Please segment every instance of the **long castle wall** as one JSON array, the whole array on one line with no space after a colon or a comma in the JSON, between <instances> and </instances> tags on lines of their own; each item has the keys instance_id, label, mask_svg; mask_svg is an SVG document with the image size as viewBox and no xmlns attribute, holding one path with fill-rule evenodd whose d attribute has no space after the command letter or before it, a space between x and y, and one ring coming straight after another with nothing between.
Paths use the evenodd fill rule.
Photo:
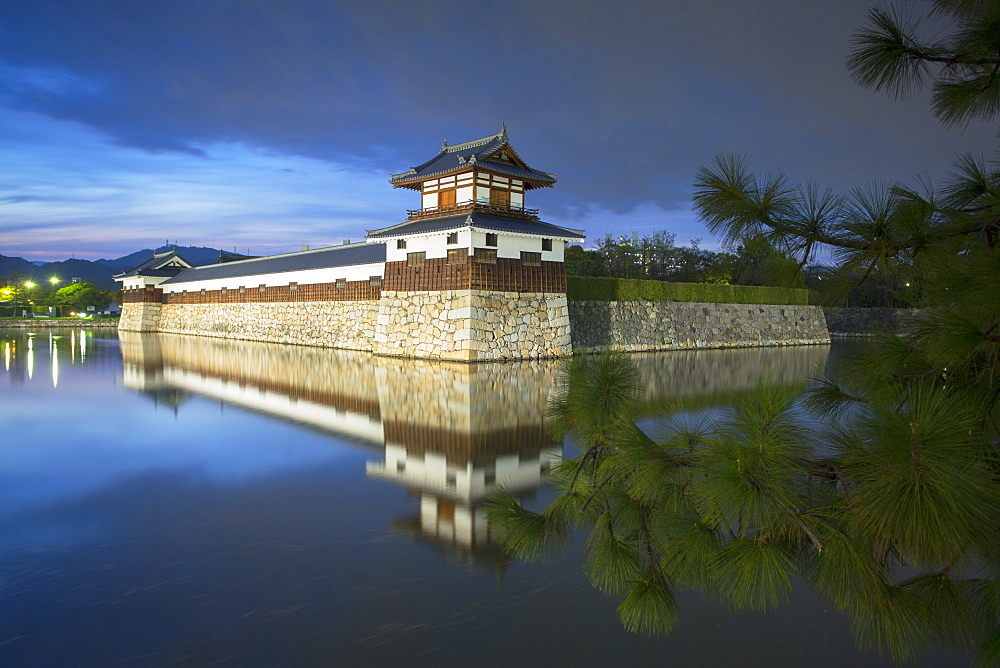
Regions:
<instances>
[{"instance_id":1,"label":"long castle wall","mask_svg":"<svg viewBox=\"0 0 1000 668\"><path fill-rule=\"evenodd\" d=\"M183 334L370 351L375 334L375 326L379 302L375 300L358 301L294 302L277 302L222 304L164 304L161 308L157 332ZM125 304L123 312L133 305Z\"/></svg>"},{"instance_id":2,"label":"long castle wall","mask_svg":"<svg viewBox=\"0 0 1000 668\"><path fill-rule=\"evenodd\" d=\"M822 310L819 306L791 305L782 306L640 301L571 301L569 307L573 347L575 351L594 352L601 350L640 351L819 344L830 343L830 338Z\"/></svg>"}]
</instances>

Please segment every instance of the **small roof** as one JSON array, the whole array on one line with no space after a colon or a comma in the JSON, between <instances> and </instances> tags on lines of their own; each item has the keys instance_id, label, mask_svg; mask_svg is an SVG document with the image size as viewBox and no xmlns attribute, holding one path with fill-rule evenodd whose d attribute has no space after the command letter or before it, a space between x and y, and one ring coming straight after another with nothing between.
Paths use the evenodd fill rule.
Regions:
<instances>
[{"instance_id":1,"label":"small roof","mask_svg":"<svg viewBox=\"0 0 1000 668\"><path fill-rule=\"evenodd\" d=\"M167 280L162 284L178 284L213 279L246 277L303 270L369 264L384 262L386 257L385 243L361 243L352 244L251 259L234 261L188 269Z\"/></svg>"},{"instance_id":2,"label":"small roof","mask_svg":"<svg viewBox=\"0 0 1000 668\"><path fill-rule=\"evenodd\" d=\"M153 257L134 268L113 276L116 280L138 275L147 276L172 276L184 270L194 266L181 256L175 249L158 254L154 252ZM183 266L166 266L171 264Z\"/></svg>"},{"instance_id":3,"label":"small roof","mask_svg":"<svg viewBox=\"0 0 1000 668\"><path fill-rule=\"evenodd\" d=\"M412 235L469 227L473 227L522 234L584 240L585 231L562 227L541 221L507 217L477 212L471 213L409 221L394 226L367 231L367 238L373 239Z\"/></svg>"},{"instance_id":4,"label":"small roof","mask_svg":"<svg viewBox=\"0 0 1000 668\"><path fill-rule=\"evenodd\" d=\"M551 187L557 180L555 175L530 168L520 157L510 144L505 126L502 126L500 132L494 135L450 146L444 141L440 153L430 160L401 174L391 175L389 181L395 187L419 188L419 184L432 177L477 168L524 181L525 190L540 187Z\"/></svg>"}]
</instances>

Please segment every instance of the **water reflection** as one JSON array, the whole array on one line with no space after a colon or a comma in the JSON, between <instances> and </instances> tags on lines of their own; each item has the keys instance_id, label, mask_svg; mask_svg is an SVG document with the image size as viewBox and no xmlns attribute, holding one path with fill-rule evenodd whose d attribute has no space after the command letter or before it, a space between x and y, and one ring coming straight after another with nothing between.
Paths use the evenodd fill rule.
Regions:
<instances>
[{"instance_id":1,"label":"water reflection","mask_svg":"<svg viewBox=\"0 0 1000 668\"><path fill-rule=\"evenodd\" d=\"M470 365L382 359L339 351L161 335L103 339L102 333L64 332L34 334L35 376L27 378L28 334L0 335L11 357L0 377L0 432L19 436L0 440L0 623L7 632L0 644L0 664L33 665L194 662L387 664L408 656L408 662L438 665L488 655L495 664L650 664L670 655L682 664L745 664L766 645L771 662L793 663L823 646L815 664L838 665L855 658L848 624L803 594L798 604L764 617L738 616L691 595L684 607L697 622L665 640L627 636L614 613L615 602L589 589L573 559L539 568L509 561L482 522L480 506L491 485L503 479L525 497L533 494L551 460L564 451L544 433L544 410L558 382L558 362ZM787 381L802 383L826 348L772 351L705 351L637 356L654 403L722 404L727 393L749 388L757 375L782 374ZM51 356L57 356L58 388L51 387Z\"/></svg>"},{"instance_id":2,"label":"water reflection","mask_svg":"<svg viewBox=\"0 0 1000 668\"><path fill-rule=\"evenodd\" d=\"M563 445L549 437L544 424L545 411L556 385L560 363L554 360L467 364L377 357L358 352L172 335L120 333L124 385L178 411L190 395L198 395L319 430L344 441L382 453L382 460L366 463L367 476L399 484L420 500L417 515L393 519L392 526L438 546L446 557L460 554L498 574L508 559L493 542L482 503L499 485L522 497L531 495L543 482L545 472L563 452ZM736 392L751 388L759 377L766 376L800 384L827 358L828 346L781 349L694 351L636 355L649 409L679 402L720 403Z\"/></svg>"}]
</instances>

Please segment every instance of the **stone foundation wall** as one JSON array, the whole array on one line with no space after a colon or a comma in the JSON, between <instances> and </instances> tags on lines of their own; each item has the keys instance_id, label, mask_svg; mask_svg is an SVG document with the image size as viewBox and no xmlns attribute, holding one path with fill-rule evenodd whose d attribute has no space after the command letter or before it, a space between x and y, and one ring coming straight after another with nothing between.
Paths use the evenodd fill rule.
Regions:
<instances>
[{"instance_id":1,"label":"stone foundation wall","mask_svg":"<svg viewBox=\"0 0 1000 668\"><path fill-rule=\"evenodd\" d=\"M384 290L380 302L373 351L378 354L467 361L540 358L565 356L572 352L568 308L565 293L517 293L474 290L459 290L404 292Z\"/></svg>"},{"instance_id":2,"label":"stone foundation wall","mask_svg":"<svg viewBox=\"0 0 1000 668\"><path fill-rule=\"evenodd\" d=\"M572 301L569 305L573 349L590 353L601 350L639 351L816 344L829 343L830 339L822 309L816 306L787 306L638 301Z\"/></svg>"},{"instance_id":3,"label":"stone foundation wall","mask_svg":"<svg viewBox=\"0 0 1000 668\"><path fill-rule=\"evenodd\" d=\"M121 314L119 319L118 328L123 331L138 332L159 331L159 326L162 307L161 303L134 301L122 304Z\"/></svg>"},{"instance_id":4,"label":"stone foundation wall","mask_svg":"<svg viewBox=\"0 0 1000 668\"><path fill-rule=\"evenodd\" d=\"M375 333L375 325L378 301L332 301L326 302L215 304L163 304L158 328L159 332L206 336L370 351Z\"/></svg>"},{"instance_id":5,"label":"stone foundation wall","mask_svg":"<svg viewBox=\"0 0 1000 668\"><path fill-rule=\"evenodd\" d=\"M602 350L642 351L814 344L829 343L830 337L822 309L814 306L785 306L636 301L623 302L568 301L563 293L524 293L477 290L383 291L380 300L198 304L125 303L119 326L122 331L150 331L368 351L383 355L472 362L562 357L576 350L587 352Z\"/></svg>"}]
</instances>

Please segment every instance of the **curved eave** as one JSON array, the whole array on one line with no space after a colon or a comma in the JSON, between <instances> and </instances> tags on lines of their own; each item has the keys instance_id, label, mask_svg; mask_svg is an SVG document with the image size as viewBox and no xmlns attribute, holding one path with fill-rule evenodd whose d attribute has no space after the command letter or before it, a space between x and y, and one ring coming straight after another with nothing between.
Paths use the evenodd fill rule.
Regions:
<instances>
[{"instance_id":1,"label":"curved eave","mask_svg":"<svg viewBox=\"0 0 1000 668\"><path fill-rule=\"evenodd\" d=\"M407 179L397 179L397 177L408 176L408 173L391 176L388 182L395 188L403 187L413 190L419 190L422 183L432 178L438 178L463 173L475 169L494 172L507 177L514 178L523 182L526 190L536 189L542 187L553 187L557 180L556 175L542 172L537 173L543 176L538 177L525 175L523 171L518 168L508 169L503 165L497 163L478 161L472 165L466 164L457 168L419 175L414 175Z\"/></svg>"}]
</instances>

